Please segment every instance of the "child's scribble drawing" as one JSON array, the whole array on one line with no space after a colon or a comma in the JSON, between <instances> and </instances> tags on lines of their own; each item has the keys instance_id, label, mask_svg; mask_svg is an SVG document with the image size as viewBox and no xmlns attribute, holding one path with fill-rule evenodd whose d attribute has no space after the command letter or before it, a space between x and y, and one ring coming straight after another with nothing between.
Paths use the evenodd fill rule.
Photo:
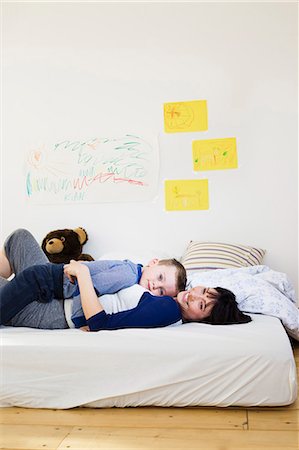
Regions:
<instances>
[{"instance_id":1,"label":"child's scribble drawing","mask_svg":"<svg viewBox=\"0 0 299 450\"><path fill-rule=\"evenodd\" d=\"M192 142L193 160L193 166L195 171L218 170L238 168L236 141L236 138L224 138L222 139L198 140Z\"/></svg>"},{"instance_id":2,"label":"child's scribble drawing","mask_svg":"<svg viewBox=\"0 0 299 450\"><path fill-rule=\"evenodd\" d=\"M207 102L204 100L197 100L195 101L164 103L164 124L165 132L171 133L180 132L205 131L208 127L207 120Z\"/></svg>"},{"instance_id":3,"label":"child's scribble drawing","mask_svg":"<svg viewBox=\"0 0 299 450\"><path fill-rule=\"evenodd\" d=\"M165 180L165 200L166 210L170 211L181 210L204 210L209 209L208 180L204 179L202 180Z\"/></svg>"},{"instance_id":4,"label":"child's scribble drawing","mask_svg":"<svg viewBox=\"0 0 299 450\"><path fill-rule=\"evenodd\" d=\"M169 129L174 130L178 129L182 130L190 127L194 119L194 114L193 109L186 103L182 102L180 103L171 103L165 105L165 120Z\"/></svg>"},{"instance_id":5,"label":"child's scribble drawing","mask_svg":"<svg viewBox=\"0 0 299 450\"><path fill-rule=\"evenodd\" d=\"M148 141L138 136L128 134L114 138L96 138L79 141L66 140L60 141L47 148L45 145L32 150L27 159L26 188L27 196L33 201L41 203L86 202L130 201L147 200L151 198L156 192L159 163L158 151L153 139Z\"/></svg>"}]
</instances>

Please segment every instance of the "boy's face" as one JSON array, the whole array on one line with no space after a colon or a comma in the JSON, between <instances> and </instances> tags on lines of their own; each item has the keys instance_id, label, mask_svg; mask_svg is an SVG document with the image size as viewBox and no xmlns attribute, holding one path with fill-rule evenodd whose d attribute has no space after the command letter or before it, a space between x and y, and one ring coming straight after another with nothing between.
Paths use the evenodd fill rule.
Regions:
<instances>
[{"instance_id":1,"label":"boy's face","mask_svg":"<svg viewBox=\"0 0 299 450\"><path fill-rule=\"evenodd\" d=\"M177 271L176 267L169 265L160 265L158 259L152 259L143 269L141 278L139 284L143 287L147 289L154 295L159 296L166 295L174 297L177 295L176 280L177 282Z\"/></svg>"}]
</instances>

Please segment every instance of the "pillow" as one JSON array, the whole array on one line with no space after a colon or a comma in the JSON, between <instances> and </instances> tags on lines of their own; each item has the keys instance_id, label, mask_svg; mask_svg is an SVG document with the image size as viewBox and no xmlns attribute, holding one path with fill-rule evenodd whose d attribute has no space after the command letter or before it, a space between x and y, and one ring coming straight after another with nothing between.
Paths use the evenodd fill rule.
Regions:
<instances>
[{"instance_id":1,"label":"pillow","mask_svg":"<svg viewBox=\"0 0 299 450\"><path fill-rule=\"evenodd\" d=\"M262 261L265 254L265 250L258 248L235 244L237 245L217 242L208 242L190 241L181 261L187 271L206 271L216 269L237 268L258 265L262 264Z\"/></svg>"},{"instance_id":2,"label":"pillow","mask_svg":"<svg viewBox=\"0 0 299 450\"><path fill-rule=\"evenodd\" d=\"M235 294L239 309L244 312L249 313L262 314L276 317L281 320L288 334L295 339L299 341L299 311L296 302L296 296L295 289L285 273L277 272L264 265L256 265L253 267L246 267L234 269L217 270L206 272L191 272L188 278L189 283L188 288L194 287L199 285L215 287L220 286L230 290Z\"/></svg>"}]
</instances>

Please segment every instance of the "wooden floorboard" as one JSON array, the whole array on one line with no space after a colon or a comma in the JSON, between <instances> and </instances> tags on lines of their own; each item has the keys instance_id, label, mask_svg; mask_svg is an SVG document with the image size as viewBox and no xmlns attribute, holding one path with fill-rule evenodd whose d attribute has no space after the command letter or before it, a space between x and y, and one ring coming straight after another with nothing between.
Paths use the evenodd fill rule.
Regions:
<instances>
[{"instance_id":1,"label":"wooden floorboard","mask_svg":"<svg viewBox=\"0 0 299 450\"><path fill-rule=\"evenodd\" d=\"M298 420L299 416L299 410L280 410L258 411L248 411L248 429L257 430L282 430L286 431L288 430L299 431L299 425Z\"/></svg>"},{"instance_id":2,"label":"wooden floorboard","mask_svg":"<svg viewBox=\"0 0 299 450\"><path fill-rule=\"evenodd\" d=\"M297 435L295 432L257 431L239 431L215 430L212 432L205 430L198 430L190 429L186 434L177 429L173 430L165 429L121 429L117 430L113 429L109 429L87 428L79 430L75 428L72 433L68 435L60 446L58 450L75 449L80 439L83 439L87 444L86 449L101 449L105 450L112 449L118 450L123 449L129 450L136 449L178 450L189 449L204 450L211 449L215 450L224 449L232 449L239 450L255 448L260 449L276 448L281 450L292 449L298 450L297 443Z\"/></svg>"},{"instance_id":3,"label":"wooden floorboard","mask_svg":"<svg viewBox=\"0 0 299 450\"><path fill-rule=\"evenodd\" d=\"M77 408L71 410L49 410L14 408L7 408L4 412L1 423L5 424L26 425L46 425L108 427L137 428L160 428L201 429L247 429L247 417L246 410L211 409L175 408L160 408L151 407L147 408L103 409Z\"/></svg>"},{"instance_id":4,"label":"wooden floorboard","mask_svg":"<svg viewBox=\"0 0 299 450\"><path fill-rule=\"evenodd\" d=\"M248 450L298 450L299 420L299 404L298 399L293 404L285 407L263 408L163 408L149 407L145 408L103 409L77 408L66 410L33 409L19 408L4 408L0 410L1 426L0 432L1 448L7 450L33 450L37 449L56 450L86 450L90 449L109 450ZM299 368L299 342L294 347L295 360Z\"/></svg>"},{"instance_id":5,"label":"wooden floorboard","mask_svg":"<svg viewBox=\"0 0 299 450\"><path fill-rule=\"evenodd\" d=\"M3 425L1 432L5 449L42 449L75 450L79 449L128 450L149 450L153 449L160 450L186 450L190 449L203 450L211 449L216 450L247 450L251 449L262 450L268 449L287 450L297 450L298 438L297 432L291 431L237 430L233 431L227 430L208 430L190 429L186 430L165 428L87 427L70 427L36 426L33 431L30 425Z\"/></svg>"}]
</instances>

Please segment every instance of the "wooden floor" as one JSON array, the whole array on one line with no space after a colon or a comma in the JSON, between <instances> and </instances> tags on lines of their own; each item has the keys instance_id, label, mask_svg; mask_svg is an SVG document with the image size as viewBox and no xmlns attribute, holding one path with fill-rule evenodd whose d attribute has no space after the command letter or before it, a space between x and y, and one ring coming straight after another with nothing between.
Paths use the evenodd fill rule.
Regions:
<instances>
[{"instance_id":1,"label":"wooden floor","mask_svg":"<svg viewBox=\"0 0 299 450\"><path fill-rule=\"evenodd\" d=\"M287 407L271 408L142 408L108 409L96 409L78 408L70 410L53 410L13 408L5 408L1 410L1 449L56 449L85 450L90 449L113 450L223 450L263 450L267 449L280 450L298 450L298 429L299 403L298 398L295 403ZM294 349L298 376L299 358L299 344L295 343Z\"/></svg>"}]
</instances>

